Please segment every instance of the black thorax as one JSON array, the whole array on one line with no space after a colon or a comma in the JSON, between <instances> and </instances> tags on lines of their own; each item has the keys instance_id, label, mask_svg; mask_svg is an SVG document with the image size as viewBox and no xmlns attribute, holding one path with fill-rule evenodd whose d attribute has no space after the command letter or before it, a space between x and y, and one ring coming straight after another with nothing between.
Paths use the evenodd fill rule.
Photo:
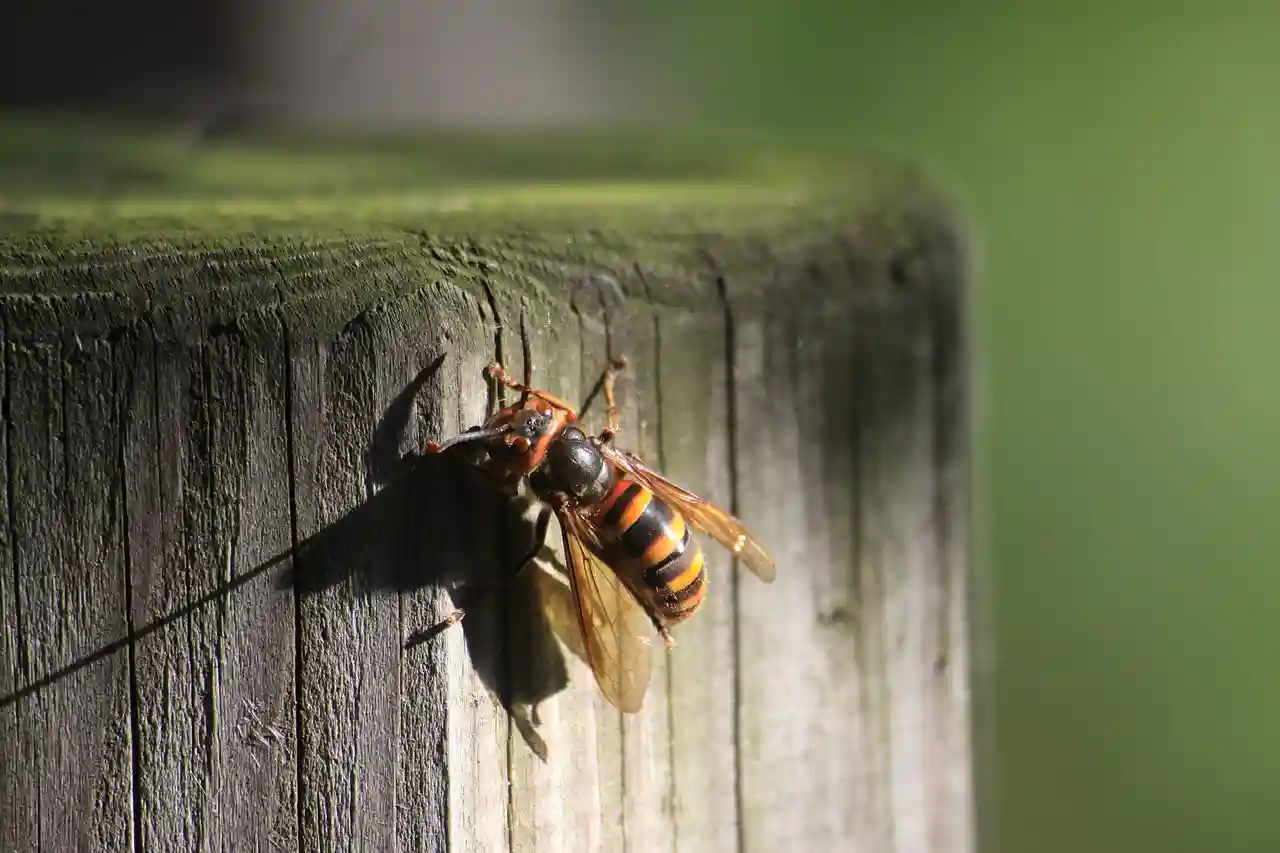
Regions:
<instances>
[{"instance_id":1,"label":"black thorax","mask_svg":"<svg viewBox=\"0 0 1280 853\"><path fill-rule=\"evenodd\" d=\"M604 499L613 483L613 470L592 440L576 427L566 427L549 446L542 464L529 476L529 484L536 495L544 500L558 495L564 495L577 506L590 506Z\"/></svg>"}]
</instances>

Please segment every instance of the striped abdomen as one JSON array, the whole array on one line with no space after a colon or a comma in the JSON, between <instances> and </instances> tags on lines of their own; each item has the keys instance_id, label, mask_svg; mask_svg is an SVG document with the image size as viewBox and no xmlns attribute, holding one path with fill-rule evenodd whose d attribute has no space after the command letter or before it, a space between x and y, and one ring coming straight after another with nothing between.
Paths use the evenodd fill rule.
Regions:
<instances>
[{"instance_id":1,"label":"striped abdomen","mask_svg":"<svg viewBox=\"0 0 1280 853\"><path fill-rule=\"evenodd\" d=\"M667 627L691 616L701 602L706 588L703 554L684 519L664 501L644 486L620 477L597 509L596 519L603 544L605 560L641 598L649 604L651 615L656 614Z\"/></svg>"}]
</instances>

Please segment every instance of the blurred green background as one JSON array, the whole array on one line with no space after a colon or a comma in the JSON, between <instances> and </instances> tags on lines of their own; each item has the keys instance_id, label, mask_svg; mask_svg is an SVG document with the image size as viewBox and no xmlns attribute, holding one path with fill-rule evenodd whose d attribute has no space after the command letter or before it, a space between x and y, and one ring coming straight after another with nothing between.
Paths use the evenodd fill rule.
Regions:
<instances>
[{"instance_id":1,"label":"blurred green background","mask_svg":"<svg viewBox=\"0 0 1280 853\"><path fill-rule=\"evenodd\" d=\"M980 331L989 565L999 677L984 708L994 714L997 813L986 810L988 837L1006 851L1108 850L1280 850L1280 524L1280 462L1274 449L1280 432L1280 53L1280 5L1225 3L882 3L699 0L645 13L669 84L682 80L699 120L848 139L920 160L967 207L982 245L975 319Z\"/></svg>"}]
</instances>

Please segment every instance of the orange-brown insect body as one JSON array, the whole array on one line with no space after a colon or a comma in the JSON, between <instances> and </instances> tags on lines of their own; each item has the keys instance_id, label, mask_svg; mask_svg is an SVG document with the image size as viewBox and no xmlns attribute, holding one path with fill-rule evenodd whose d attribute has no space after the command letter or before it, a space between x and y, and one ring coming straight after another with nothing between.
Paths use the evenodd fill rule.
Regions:
<instances>
[{"instance_id":1,"label":"orange-brown insect body","mask_svg":"<svg viewBox=\"0 0 1280 853\"><path fill-rule=\"evenodd\" d=\"M497 412L486 424L485 429L509 429L503 443L509 452L500 455L497 460L512 476L527 476L543 462L550 447L566 426L577 421L572 411L539 397L534 397L522 405L508 407Z\"/></svg>"},{"instance_id":2,"label":"orange-brown insect body","mask_svg":"<svg viewBox=\"0 0 1280 853\"><path fill-rule=\"evenodd\" d=\"M645 603L650 615L657 614L666 627L673 626L693 615L706 593L707 583L703 553L684 517L650 490L615 470L615 481L605 499L591 509L590 515L600 535L603 547L601 557Z\"/></svg>"},{"instance_id":3,"label":"orange-brown insect body","mask_svg":"<svg viewBox=\"0 0 1280 853\"><path fill-rule=\"evenodd\" d=\"M652 620L669 628L693 615L706 591L703 553L684 517L668 503L607 461L596 442L576 427L572 412L543 397L533 397L526 402L498 411L484 428L506 430L502 450L492 460L505 469L508 478L527 477L536 496L554 505L562 501L570 504L593 535L592 550L608 566L615 571L640 602Z\"/></svg>"},{"instance_id":4,"label":"orange-brown insect body","mask_svg":"<svg viewBox=\"0 0 1280 853\"><path fill-rule=\"evenodd\" d=\"M545 506L539 522L540 539L553 511L562 530L567 573L575 604L576 641L608 700L625 713L639 711L650 676L649 635L655 628L668 648L675 645L668 629L693 616L704 598L708 582L702 549L692 535L694 527L734 555L740 563L765 582L773 581L777 568L758 540L730 513L675 484L611 443L618 429L612 382L625 360L613 360L601 381L608 407L608 426L597 436L589 436L577 425L578 415L565 401L512 379L498 363L489 366L489 376L522 393L519 402L496 413L487 423L443 443L428 442L427 450L434 453L461 444L473 461L513 494L523 480ZM443 624L456 624L464 612L458 609Z\"/></svg>"}]
</instances>

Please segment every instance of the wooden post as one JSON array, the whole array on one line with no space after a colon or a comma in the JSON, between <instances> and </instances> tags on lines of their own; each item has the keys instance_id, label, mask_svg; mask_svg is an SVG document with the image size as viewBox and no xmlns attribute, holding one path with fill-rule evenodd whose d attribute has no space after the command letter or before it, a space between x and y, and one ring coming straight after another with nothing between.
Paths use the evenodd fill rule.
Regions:
<instances>
[{"instance_id":1,"label":"wooden post","mask_svg":"<svg viewBox=\"0 0 1280 853\"><path fill-rule=\"evenodd\" d=\"M349 849L449 851L972 851L964 245L947 209L916 181L884 166L863 168L854 181L741 181L678 191L523 190L496 201L479 191L313 209L241 200L229 205L132 195L92 203L6 195L0 247L4 427L0 434L0 850ZM682 484L738 512L774 551L780 578L765 586L708 542L710 598L669 654L656 649L653 684L641 713L622 716L602 698L584 664L552 637L542 609L565 604L553 573L532 571L442 635L413 642L479 582L499 580L529 544L529 518L445 459L415 460L413 448L482 421L489 399L481 368L495 358L572 401L588 393L609 354L626 353L621 442Z\"/></svg>"}]
</instances>

